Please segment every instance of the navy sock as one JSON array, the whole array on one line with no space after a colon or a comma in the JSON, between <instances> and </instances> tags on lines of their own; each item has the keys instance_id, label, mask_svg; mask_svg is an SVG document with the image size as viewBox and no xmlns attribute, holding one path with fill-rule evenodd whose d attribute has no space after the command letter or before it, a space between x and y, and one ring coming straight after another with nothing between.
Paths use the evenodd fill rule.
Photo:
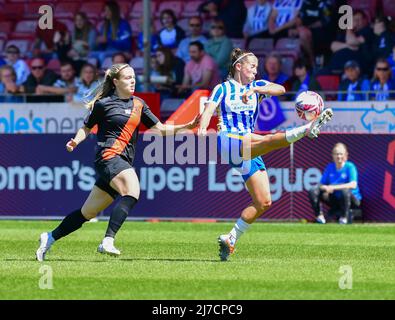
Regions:
<instances>
[{"instance_id":1,"label":"navy sock","mask_svg":"<svg viewBox=\"0 0 395 320\"><path fill-rule=\"evenodd\" d=\"M56 240L57 240L79 229L82 225L84 222L88 221L82 214L81 209L79 209L74 211L64 218L63 220L57 228L52 231L52 237Z\"/></svg>"},{"instance_id":2,"label":"navy sock","mask_svg":"<svg viewBox=\"0 0 395 320\"><path fill-rule=\"evenodd\" d=\"M105 236L114 238L116 234L126 219L128 215L128 214L137 202L138 200L135 198L129 195L121 197L121 198L118 203L113 210L111 214L108 227Z\"/></svg>"}]
</instances>

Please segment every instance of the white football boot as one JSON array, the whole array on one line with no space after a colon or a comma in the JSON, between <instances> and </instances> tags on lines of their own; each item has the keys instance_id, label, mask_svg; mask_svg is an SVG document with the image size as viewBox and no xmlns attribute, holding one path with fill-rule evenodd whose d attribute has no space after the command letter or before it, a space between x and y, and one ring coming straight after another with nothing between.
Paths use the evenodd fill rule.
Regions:
<instances>
[{"instance_id":1,"label":"white football boot","mask_svg":"<svg viewBox=\"0 0 395 320\"><path fill-rule=\"evenodd\" d=\"M45 232L40 235L40 240L39 238L40 245L36 252L36 259L41 262L45 260L45 256L47 252L49 252L50 249L55 240L50 233Z\"/></svg>"},{"instance_id":2,"label":"white football boot","mask_svg":"<svg viewBox=\"0 0 395 320\"><path fill-rule=\"evenodd\" d=\"M227 261L230 255L234 253L235 247L231 243L228 235L221 235L218 237L219 249L219 254L221 261Z\"/></svg>"},{"instance_id":3,"label":"white football boot","mask_svg":"<svg viewBox=\"0 0 395 320\"><path fill-rule=\"evenodd\" d=\"M106 254L113 256L118 256L122 253L114 246L114 238L109 237L105 237L99 246L97 250L99 253Z\"/></svg>"},{"instance_id":4,"label":"white football boot","mask_svg":"<svg viewBox=\"0 0 395 320\"><path fill-rule=\"evenodd\" d=\"M312 139L317 138L320 132L321 127L333 118L333 111L331 108L327 108L314 120L313 120L311 125L307 133L307 136Z\"/></svg>"}]
</instances>

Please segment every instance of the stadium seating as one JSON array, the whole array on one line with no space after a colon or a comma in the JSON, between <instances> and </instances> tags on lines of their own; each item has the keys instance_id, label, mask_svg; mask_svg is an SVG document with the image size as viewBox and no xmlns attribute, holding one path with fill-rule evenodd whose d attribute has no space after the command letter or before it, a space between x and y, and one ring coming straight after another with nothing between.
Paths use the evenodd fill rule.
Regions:
<instances>
[{"instance_id":1,"label":"stadium seating","mask_svg":"<svg viewBox=\"0 0 395 320\"><path fill-rule=\"evenodd\" d=\"M198 11L198 8L202 2L203 1L189 1L184 4L184 9L181 14L181 17L186 18L193 17L191 16L196 16Z\"/></svg>"},{"instance_id":2,"label":"stadium seating","mask_svg":"<svg viewBox=\"0 0 395 320\"><path fill-rule=\"evenodd\" d=\"M317 82L319 83L323 91L337 91L339 86L340 80L339 76L335 75L320 75L316 77ZM326 100L335 100L337 95L333 94L329 94L327 95L326 96Z\"/></svg>"},{"instance_id":3,"label":"stadium seating","mask_svg":"<svg viewBox=\"0 0 395 320\"><path fill-rule=\"evenodd\" d=\"M245 40L242 38L231 38L232 44L233 42L233 47L235 48L239 48L243 49L245 46Z\"/></svg>"},{"instance_id":4,"label":"stadium seating","mask_svg":"<svg viewBox=\"0 0 395 320\"><path fill-rule=\"evenodd\" d=\"M22 56L25 56L27 52L29 52L31 48L32 42L32 41L25 39L10 39L12 40L8 40L6 46L7 47L10 45L14 45L18 47L20 51Z\"/></svg>"},{"instance_id":5,"label":"stadium seating","mask_svg":"<svg viewBox=\"0 0 395 320\"><path fill-rule=\"evenodd\" d=\"M161 12L166 9L170 9L174 11L175 15L177 18L181 16L181 14L183 7L183 2L179 1L168 1L164 2L160 2L158 10L155 12L155 16L158 17L159 17Z\"/></svg>"},{"instance_id":6,"label":"stadium seating","mask_svg":"<svg viewBox=\"0 0 395 320\"><path fill-rule=\"evenodd\" d=\"M15 31L11 33L11 37L14 39L19 38L34 38L34 34L32 34L36 29L38 21L36 20L20 20L16 25L14 30Z\"/></svg>"},{"instance_id":7,"label":"stadium seating","mask_svg":"<svg viewBox=\"0 0 395 320\"><path fill-rule=\"evenodd\" d=\"M83 2L79 10L86 13L88 17L89 18L96 19L102 15L104 7L104 3L102 2Z\"/></svg>"},{"instance_id":8,"label":"stadium seating","mask_svg":"<svg viewBox=\"0 0 395 320\"><path fill-rule=\"evenodd\" d=\"M48 5L51 4L47 1L43 1L37 2L39 1L33 1L35 2L30 2L25 5L25 8L23 17L26 19L36 19L40 16L39 12L39 8L44 5ZM53 8L54 8L53 4L52 7Z\"/></svg>"},{"instance_id":9,"label":"stadium seating","mask_svg":"<svg viewBox=\"0 0 395 320\"><path fill-rule=\"evenodd\" d=\"M47 65L47 68L54 71L54 72L59 73L60 71L60 63L58 59L53 59L49 60L49 61Z\"/></svg>"},{"instance_id":10,"label":"stadium seating","mask_svg":"<svg viewBox=\"0 0 395 320\"><path fill-rule=\"evenodd\" d=\"M142 1L138 1L136 2L135 2L129 15L130 18L140 18L142 15L143 17L143 3ZM151 12L153 15L156 11L156 4L155 2L151 2Z\"/></svg>"},{"instance_id":11,"label":"stadium seating","mask_svg":"<svg viewBox=\"0 0 395 320\"><path fill-rule=\"evenodd\" d=\"M257 55L265 55L269 53L273 50L273 39L268 38L268 39L255 38L251 40L249 44L248 49L253 52Z\"/></svg>"},{"instance_id":12,"label":"stadium seating","mask_svg":"<svg viewBox=\"0 0 395 320\"><path fill-rule=\"evenodd\" d=\"M9 19L22 19L25 11L25 3L5 3L3 7L3 12L5 16Z\"/></svg>"},{"instance_id":13,"label":"stadium seating","mask_svg":"<svg viewBox=\"0 0 395 320\"><path fill-rule=\"evenodd\" d=\"M76 13L78 12L80 5L79 3L74 3L60 2L56 4L54 12L54 16L57 18L65 18L74 19Z\"/></svg>"},{"instance_id":14,"label":"stadium seating","mask_svg":"<svg viewBox=\"0 0 395 320\"><path fill-rule=\"evenodd\" d=\"M383 2L382 1L383 8L383 12L387 15L391 16L391 17L395 18L395 1L393 0L382 0Z\"/></svg>"}]
</instances>

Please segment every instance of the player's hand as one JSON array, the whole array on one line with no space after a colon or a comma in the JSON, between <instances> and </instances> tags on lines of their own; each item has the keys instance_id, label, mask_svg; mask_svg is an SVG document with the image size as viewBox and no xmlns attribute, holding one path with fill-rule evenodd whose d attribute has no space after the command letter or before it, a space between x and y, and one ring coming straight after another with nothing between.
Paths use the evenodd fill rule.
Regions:
<instances>
[{"instance_id":1,"label":"player's hand","mask_svg":"<svg viewBox=\"0 0 395 320\"><path fill-rule=\"evenodd\" d=\"M200 124L201 119L201 115L200 114L195 117L195 118L188 126L189 129L193 129L199 126Z\"/></svg>"},{"instance_id":2,"label":"player's hand","mask_svg":"<svg viewBox=\"0 0 395 320\"><path fill-rule=\"evenodd\" d=\"M198 135L203 136L207 136L207 129L205 128L200 127L198 130Z\"/></svg>"},{"instance_id":3,"label":"player's hand","mask_svg":"<svg viewBox=\"0 0 395 320\"><path fill-rule=\"evenodd\" d=\"M77 142L72 138L73 139L70 139L66 145L66 148L68 152L72 152L77 146Z\"/></svg>"},{"instance_id":4,"label":"player's hand","mask_svg":"<svg viewBox=\"0 0 395 320\"><path fill-rule=\"evenodd\" d=\"M248 99L256 92L252 89L249 90L242 95L242 101L245 105L246 104L248 103Z\"/></svg>"}]
</instances>

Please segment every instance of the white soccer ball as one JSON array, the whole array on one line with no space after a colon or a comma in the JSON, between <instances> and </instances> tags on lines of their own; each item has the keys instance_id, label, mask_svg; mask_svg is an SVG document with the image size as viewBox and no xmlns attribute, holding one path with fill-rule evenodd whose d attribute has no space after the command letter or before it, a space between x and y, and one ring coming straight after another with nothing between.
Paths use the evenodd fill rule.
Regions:
<instances>
[{"instance_id":1,"label":"white soccer ball","mask_svg":"<svg viewBox=\"0 0 395 320\"><path fill-rule=\"evenodd\" d=\"M300 118L304 120L311 121L317 118L321 114L324 109L324 103L322 97L317 93L313 91L303 91L297 96L295 104L295 108L297 113Z\"/></svg>"}]
</instances>

